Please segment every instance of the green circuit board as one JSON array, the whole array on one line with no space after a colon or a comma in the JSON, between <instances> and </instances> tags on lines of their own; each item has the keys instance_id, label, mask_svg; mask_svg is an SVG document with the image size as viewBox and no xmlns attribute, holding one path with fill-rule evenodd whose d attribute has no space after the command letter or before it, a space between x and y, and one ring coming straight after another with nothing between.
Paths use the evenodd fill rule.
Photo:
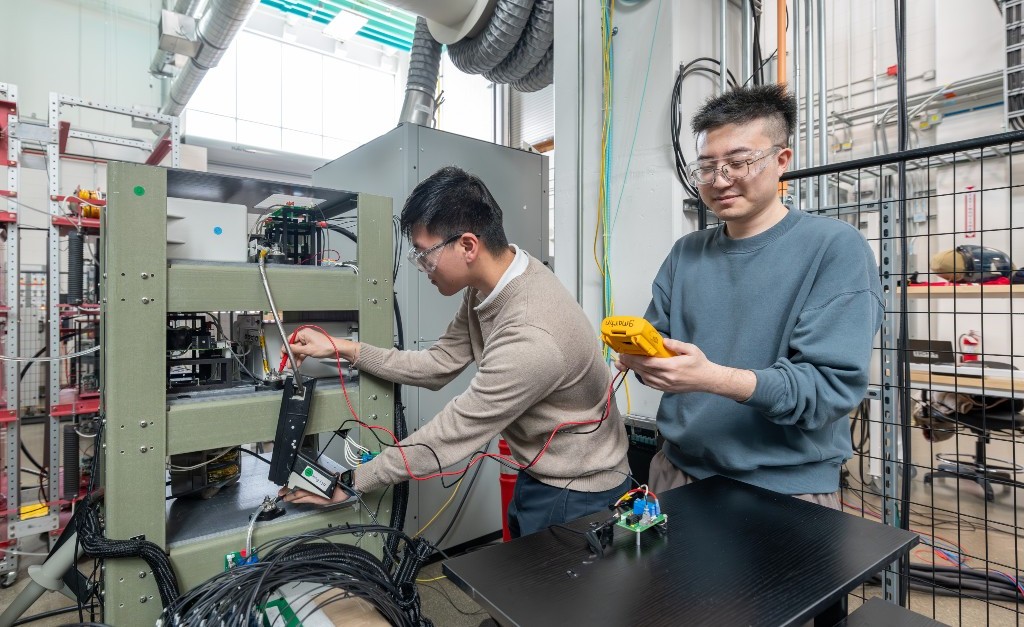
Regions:
<instances>
[{"instance_id":1,"label":"green circuit board","mask_svg":"<svg viewBox=\"0 0 1024 627\"><path fill-rule=\"evenodd\" d=\"M633 532L640 533L664 523L667 521L667 514L660 514L652 519L648 524L628 524L624 518L619 520L616 524L618 526Z\"/></svg>"}]
</instances>

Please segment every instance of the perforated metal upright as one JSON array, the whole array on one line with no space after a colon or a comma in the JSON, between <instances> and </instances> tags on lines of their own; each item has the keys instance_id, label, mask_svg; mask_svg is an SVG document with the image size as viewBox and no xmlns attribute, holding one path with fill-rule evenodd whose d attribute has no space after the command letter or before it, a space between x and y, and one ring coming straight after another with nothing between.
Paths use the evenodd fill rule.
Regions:
<instances>
[{"instance_id":1,"label":"perforated metal upright","mask_svg":"<svg viewBox=\"0 0 1024 627\"><path fill-rule=\"evenodd\" d=\"M331 199L358 217L357 273L315 266L268 266L267 275L277 306L287 311L358 311L360 339L382 347L393 342L392 265L392 201L382 197L115 162L108 168L108 205L102 214L101 297L101 383L104 426L102 457L106 534L111 540L142 536L167 550L183 593L224 569L224 554L244 548L247 516L255 509L240 508L247 476L253 476L259 493L277 489L267 479L267 468L253 460L242 463L242 481L208 501L165 502L166 459L170 455L274 440L282 396L281 391L248 389L181 399L166 394L166 317L168 312L265 311L270 308L255 264L167 260L166 240L167 197L201 199L255 206L251 199L280 193ZM148 567L139 559L107 559L103 579L106 623L119 626L152 624L160 611L159 595ZM344 505L339 509L290 510L283 518L257 525L254 543L347 522L370 522L366 509ZM363 373L346 390L355 412L366 421L393 429L393 385ZM341 387L324 380L315 393L307 433L330 433L350 416ZM377 503L381 493L366 496L367 503ZM362 546L372 546L378 541L365 537ZM390 510L386 507L378 515L383 521Z\"/></svg>"},{"instance_id":2,"label":"perforated metal upright","mask_svg":"<svg viewBox=\"0 0 1024 627\"><path fill-rule=\"evenodd\" d=\"M16 199L18 195L19 185L21 144L13 130L18 127L17 86L0 82L0 163L7 172L5 187L0 187L0 219L7 236L2 272L3 280L0 308L0 320L3 324L0 352L6 355L18 355L19 275L19 240ZM20 483L18 368L5 362L0 365L3 397L0 401L0 437L4 447L0 459L7 461L0 470L0 496L6 495L6 503L0 503L0 512L6 510L6 518L0 513L0 549L16 547L21 526L19 517ZM6 583L13 580L17 572L17 556L0 551L0 581Z\"/></svg>"},{"instance_id":3,"label":"perforated metal upright","mask_svg":"<svg viewBox=\"0 0 1024 627\"><path fill-rule=\"evenodd\" d=\"M909 416L900 416L898 403L900 390L897 372L898 358L899 314L901 306L899 299L902 277L899 272L899 239L902 235L902 225L896 223L899 216L892 199L887 199L880 204L880 272L884 313L880 334L881 346L881 409L882 413L883 467L882 487L883 501L883 522L898 527L899 485L898 481L899 455L898 442L901 420L909 420ZM899 603L901 582L899 578L898 562L894 562L882 574L884 599Z\"/></svg>"},{"instance_id":4,"label":"perforated metal upright","mask_svg":"<svg viewBox=\"0 0 1024 627\"><path fill-rule=\"evenodd\" d=\"M1004 99L1008 129L1020 129L1024 124L1024 0L1003 0L1002 7L1005 29Z\"/></svg>"},{"instance_id":5,"label":"perforated metal upright","mask_svg":"<svg viewBox=\"0 0 1024 627\"><path fill-rule=\"evenodd\" d=\"M48 340L52 357L59 354L62 318L60 305L61 285L61 243L62 229L75 228L93 235L99 235L99 222L86 220L69 221L62 208L62 203L68 194L61 192L61 163L63 148L68 139L77 139L137 149L149 157L149 161L158 160L165 154L170 153L172 167L178 167L180 162L180 142L178 118L136 108L104 104L85 99L51 92L49 96L48 125L52 140L47 144L46 157L50 221L48 242L47 283ZM77 397L68 403L61 400L61 378L62 360L49 361L48 411L49 416L45 441L49 444L46 453L48 473L47 482L49 486L48 515L38 521L47 525L39 531L57 531L60 527L59 515L61 503L60 478L61 472L60 422L70 416L93 415L98 409L98 400L94 399L89 403L81 403ZM166 136L155 142L90 132L72 128L69 122L60 118L64 107L90 110L142 120L166 127ZM55 541L57 536L52 534L51 541Z\"/></svg>"}]
</instances>

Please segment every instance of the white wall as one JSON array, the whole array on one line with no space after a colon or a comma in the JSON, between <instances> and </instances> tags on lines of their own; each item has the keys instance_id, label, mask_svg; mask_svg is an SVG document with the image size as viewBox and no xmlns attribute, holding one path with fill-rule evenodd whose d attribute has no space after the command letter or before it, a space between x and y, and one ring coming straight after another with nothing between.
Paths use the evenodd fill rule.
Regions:
<instances>
[{"instance_id":1,"label":"white wall","mask_svg":"<svg viewBox=\"0 0 1024 627\"><path fill-rule=\"evenodd\" d=\"M153 111L159 108L164 87L160 80L151 77L147 69L157 46L157 24L161 5L159 0L34 0L30 2L0 0L5 21L4 50L16 52L0 55L0 81L18 85L20 117L48 121L48 105L51 91L107 105L137 107ZM62 159L59 191L65 195L78 188L106 189L106 166L89 158L141 161L146 155L140 151L105 144L70 139L66 151L83 156L83 160ZM70 122L73 129L130 137L151 141L157 139L151 130L132 128L129 117L75 108L63 108L61 118ZM48 183L41 156L29 153L23 156L19 199L23 204L48 213ZM46 264L46 232L32 229L48 226L48 215L24 208L19 210L22 240L21 258L24 265ZM183 147L183 166L205 170L205 151Z\"/></svg>"},{"instance_id":2,"label":"white wall","mask_svg":"<svg viewBox=\"0 0 1024 627\"><path fill-rule=\"evenodd\" d=\"M35 0L24 2L17 0L1 0L4 28L4 54L0 55L0 80L19 86L22 115L47 119L48 95L51 91L80 97L111 105L158 107L162 98L160 81L148 75L148 67L156 48L160 0ZM83 113L77 122L93 130L129 134L131 125L92 113Z\"/></svg>"}]
</instances>

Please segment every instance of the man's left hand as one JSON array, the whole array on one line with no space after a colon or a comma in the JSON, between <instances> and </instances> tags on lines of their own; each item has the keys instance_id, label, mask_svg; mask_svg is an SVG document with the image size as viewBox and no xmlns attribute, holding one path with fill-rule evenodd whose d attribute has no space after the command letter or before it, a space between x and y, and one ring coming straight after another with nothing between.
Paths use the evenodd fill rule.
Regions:
<instances>
[{"instance_id":1,"label":"man's left hand","mask_svg":"<svg viewBox=\"0 0 1024 627\"><path fill-rule=\"evenodd\" d=\"M353 471L348 471L340 476L340 480L334 491L332 499L301 489L290 489L283 486L279 491L279 495L285 502L299 504L311 504L323 506L337 503L341 503L353 498L355 492L353 486Z\"/></svg>"}]
</instances>

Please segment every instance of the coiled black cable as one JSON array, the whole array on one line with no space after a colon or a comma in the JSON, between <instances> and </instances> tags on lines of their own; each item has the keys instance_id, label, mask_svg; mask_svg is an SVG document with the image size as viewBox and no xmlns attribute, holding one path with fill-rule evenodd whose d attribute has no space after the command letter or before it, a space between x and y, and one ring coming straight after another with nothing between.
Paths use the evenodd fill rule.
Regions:
<instances>
[{"instance_id":1,"label":"coiled black cable","mask_svg":"<svg viewBox=\"0 0 1024 627\"><path fill-rule=\"evenodd\" d=\"M340 594L318 594L301 606L291 608L299 616L345 598L361 598L373 605L390 624L411 627L429 627L433 624L420 613L421 604L415 579L424 561L436 549L425 540L410 538L398 530L380 525L347 525L274 540L257 547L255 554L261 559L254 564L237 567L215 576L187 593L164 609L161 619L165 625L190 625L207 624L263 626L265 608L283 585L299 582L317 584L338 590ZM351 535L359 537L368 533L377 533L396 538L396 543L404 546L402 555L388 568L369 551L352 545L335 543L337 536Z\"/></svg>"}]
</instances>

